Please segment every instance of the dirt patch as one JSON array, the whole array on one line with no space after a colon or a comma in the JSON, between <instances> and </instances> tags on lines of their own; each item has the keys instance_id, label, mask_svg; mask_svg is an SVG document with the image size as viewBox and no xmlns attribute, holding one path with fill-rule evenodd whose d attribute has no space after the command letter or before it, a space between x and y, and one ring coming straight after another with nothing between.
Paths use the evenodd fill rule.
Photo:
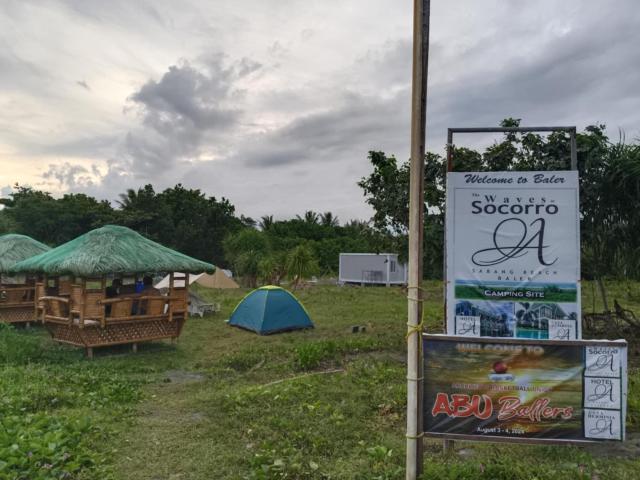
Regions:
<instances>
[{"instance_id":1,"label":"dirt patch","mask_svg":"<svg viewBox=\"0 0 640 480\"><path fill-rule=\"evenodd\" d=\"M637 458L640 456L640 432L628 433L626 442L601 442L591 445L585 447L585 450L595 457L614 457Z\"/></svg>"},{"instance_id":2,"label":"dirt patch","mask_svg":"<svg viewBox=\"0 0 640 480\"><path fill-rule=\"evenodd\" d=\"M181 370L171 370L166 372L163 380L165 384L166 383L183 384L188 383L201 382L206 379L205 375L196 372L192 372Z\"/></svg>"}]
</instances>

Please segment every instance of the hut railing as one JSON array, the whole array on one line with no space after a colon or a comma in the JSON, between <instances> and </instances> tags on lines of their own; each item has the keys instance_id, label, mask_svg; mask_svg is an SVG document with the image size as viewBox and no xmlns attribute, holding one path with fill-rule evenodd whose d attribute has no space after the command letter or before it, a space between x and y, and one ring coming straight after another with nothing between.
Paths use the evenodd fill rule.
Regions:
<instances>
[{"instance_id":1,"label":"hut railing","mask_svg":"<svg viewBox=\"0 0 640 480\"><path fill-rule=\"evenodd\" d=\"M53 323L72 324L73 322L73 313L70 307L70 299L65 297L49 296L44 296L39 298L39 300L43 305L43 321L48 321Z\"/></svg>"},{"instance_id":2,"label":"hut railing","mask_svg":"<svg viewBox=\"0 0 640 480\"><path fill-rule=\"evenodd\" d=\"M98 303L105 306L110 306L110 312L104 316L107 323L130 322L140 320L159 318L164 318L170 321L174 321L174 314L179 313L183 313L183 310L174 307L176 303L184 300L181 296L168 296L151 295L147 296L122 297L100 300Z\"/></svg>"},{"instance_id":3,"label":"hut railing","mask_svg":"<svg viewBox=\"0 0 640 480\"><path fill-rule=\"evenodd\" d=\"M35 299L35 286L4 286L0 288L0 308L4 307L33 306Z\"/></svg>"},{"instance_id":4,"label":"hut railing","mask_svg":"<svg viewBox=\"0 0 640 480\"><path fill-rule=\"evenodd\" d=\"M186 303L183 295L165 296L154 295L142 296L130 296L107 299L101 298L92 298L92 293L88 293L81 299L76 298L73 294L69 297L51 296L43 296L38 299L43 309L43 321L52 323L75 324L82 328L87 325L94 325L98 322L102 328L110 324L132 322L155 319L164 319L170 322L174 321L175 315L186 316Z\"/></svg>"}]
</instances>

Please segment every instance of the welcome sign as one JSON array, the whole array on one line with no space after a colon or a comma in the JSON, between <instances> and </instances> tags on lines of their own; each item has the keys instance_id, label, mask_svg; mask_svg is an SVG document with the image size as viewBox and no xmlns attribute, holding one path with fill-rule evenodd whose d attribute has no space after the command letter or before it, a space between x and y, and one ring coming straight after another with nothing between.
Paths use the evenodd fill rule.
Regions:
<instances>
[{"instance_id":1,"label":"welcome sign","mask_svg":"<svg viewBox=\"0 0 640 480\"><path fill-rule=\"evenodd\" d=\"M423 412L425 432L429 435L475 439L496 440L502 437L524 441L578 442L606 440L624 440L627 391L626 361L627 345L625 341L545 341L489 338L469 339L456 336L424 335L424 369L425 383Z\"/></svg>"},{"instance_id":2,"label":"welcome sign","mask_svg":"<svg viewBox=\"0 0 640 480\"><path fill-rule=\"evenodd\" d=\"M448 173L446 207L447 333L453 335L569 340L581 338L578 174L574 171L554 171L550 172L452 172Z\"/></svg>"}]
</instances>

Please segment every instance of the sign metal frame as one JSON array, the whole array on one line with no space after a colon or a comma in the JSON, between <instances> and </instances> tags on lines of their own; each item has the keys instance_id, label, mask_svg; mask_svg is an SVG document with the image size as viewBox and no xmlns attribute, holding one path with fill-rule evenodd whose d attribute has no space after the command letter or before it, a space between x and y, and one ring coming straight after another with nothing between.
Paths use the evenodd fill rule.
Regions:
<instances>
[{"instance_id":1,"label":"sign metal frame","mask_svg":"<svg viewBox=\"0 0 640 480\"><path fill-rule=\"evenodd\" d=\"M569 133L570 141L570 166L569 170L578 170L577 161L577 153L576 134L577 130L575 126L538 126L534 127L456 127L448 128L447 135L447 172L454 172L454 161L453 152L454 148L453 137L455 133L521 133L544 132L551 133L561 131ZM448 286L447 265L447 230L445 227L443 272L444 286L444 322L443 327L445 332L447 332L447 290ZM445 226L447 212L445 207Z\"/></svg>"}]
</instances>

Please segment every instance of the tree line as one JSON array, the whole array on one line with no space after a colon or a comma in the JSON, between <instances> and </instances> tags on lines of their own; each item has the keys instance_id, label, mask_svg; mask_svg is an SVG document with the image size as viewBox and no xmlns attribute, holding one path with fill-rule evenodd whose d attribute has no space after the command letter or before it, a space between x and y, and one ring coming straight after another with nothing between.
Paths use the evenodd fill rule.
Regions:
<instances>
[{"instance_id":1,"label":"tree line","mask_svg":"<svg viewBox=\"0 0 640 480\"><path fill-rule=\"evenodd\" d=\"M583 278L598 280L606 307L606 300L601 280L605 278L621 278L640 279L640 159L640 144L638 140L628 143L621 133L619 141L611 141L606 134L604 125L592 125L577 134L577 155L580 185L581 269ZM555 132L546 136L533 133L506 133L503 138L482 151L461 147L453 147L454 171L548 171L569 169L571 152L569 135L565 132ZM397 251L406 252L408 220L409 162L399 163L396 158L373 150L369 155L373 172L358 183L366 195L366 201L375 211L371 224L378 232L390 232ZM424 198L426 215L424 235L425 249L424 269L426 278L441 278L443 265L445 186L447 166L443 155L428 153L425 157L425 189ZM509 118L501 122L502 127L518 127L521 120Z\"/></svg>"},{"instance_id":2,"label":"tree line","mask_svg":"<svg viewBox=\"0 0 640 480\"><path fill-rule=\"evenodd\" d=\"M12 193L0 200L3 208L0 212L0 233L22 233L52 246L57 246L93 229L109 224L125 225L155 241L199 259L211 262L220 267L233 269L249 286L255 286L258 282L279 284L286 277L295 283L312 275L331 275L337 272L340 253L377 251L390 244L388 235L381 234L365 222L354 220L341 225L338 218L331 212L319 213L308 211L289 220L277 220L272 216L264 216L259 221L237 214L234 205L227 199L208 196L198 189L190 189L179 184L157 193L151 184L124 192L114 204L79 193L68 193L57 199L48 193L28 187L16 185Z\"/></svg>"},{"instance_id":3,"label":"tree line","mask_svg":"<svg viewBox=\"0 0 640 480\"><path fill-rule=\"evenodd\" d=\"M357 182L374 213L369 221L354 220L341 224L332 212L318 213L309 210L292 219L276 220L271 215L257 220L237 214L234 205L226 198L217 198L179 184L158 192L150 185L125 191L115 203L72 192L56 199L47 192L17 185L11 194L0 200L0 233L14 232L26 234L52 246L58 245L90 230L108 224L125 225L156 241L192 256L235 271L251 285L261 282L276 283L287 277L296 282L311 275L336 274L340 252L396 252L406 259L408 220L409 162L398 162L394 156L373 150L369 154L372 172ZM640 279L640 163L640 146L639 142L610 141L603 125L592 125L577 134L578 166L580 177L580 204L582 273L586 279L619 278ZM570 167L570 142L567 132L556 132L549 135L509 133L482 151L454 146L455 171L564 170ZM446 161L443 155L428 152L425 157L425 250L424 269L426 278L442 278L443 261ZM519 119L505 119L500 126L519 126Z\"/></svg>"}]
</instances>

